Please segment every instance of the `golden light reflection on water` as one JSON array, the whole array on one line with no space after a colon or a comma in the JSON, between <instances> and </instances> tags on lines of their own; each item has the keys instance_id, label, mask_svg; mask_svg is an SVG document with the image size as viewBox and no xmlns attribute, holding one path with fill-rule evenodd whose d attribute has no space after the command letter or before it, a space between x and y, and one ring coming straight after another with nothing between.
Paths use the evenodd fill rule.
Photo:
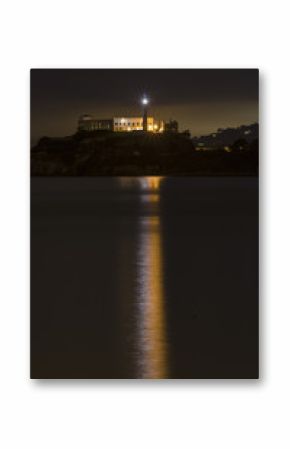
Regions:
<instances>
[{"instance_id":1,"label":"golden light reflection on water","mask_svg":"<svg viewBox=\"0 0 290 449\"><path fill-rule=\"evenodd\" d=\"M125 188L139 187L141 190L141 192L147 192L145 191L152 193L157 192L159 196L159 190L161 185L161 181L165 178L161 176L149 176L147 177L120 177L119 179L119 183L120 181L122 187Z\"/></svg>"},{"instance_id":2,"label":"golden light reflection on water","mask_svg":"<svg viewBox=\"0 0 290 449\"><path fill-rule=\"evenodd\" d=\"M140 217L140 228L139 245L137 259L137 301L138 309L137 326L138 334L137 338L138 368L138 377L145 378L168 378L168 363L166 339L166 324L164 306L163 270L162 251L161 228L159 208L155 206L159 204L159 189L162 177L147 177L141 179L141 198L142 202L146 202L146 215Z\"/></svg>"}]
</instances>

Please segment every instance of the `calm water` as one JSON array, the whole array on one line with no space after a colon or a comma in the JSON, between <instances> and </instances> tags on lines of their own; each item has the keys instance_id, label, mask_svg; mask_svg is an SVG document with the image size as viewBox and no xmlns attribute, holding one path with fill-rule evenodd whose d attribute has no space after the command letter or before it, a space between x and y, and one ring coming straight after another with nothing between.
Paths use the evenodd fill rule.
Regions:
<instances>
[{"instance_id":1,"label":"calm water","mask_svg":"<svg viewBox=\"0 0 290 449\"><path fill-rule=\"evenodd\" d=\"M258 180L254 178L141 178L33 178L31 186L31 262L32 320L31 333L32 377L41 378L231 378L258 377Z\"/></svg>"}]
</instances>

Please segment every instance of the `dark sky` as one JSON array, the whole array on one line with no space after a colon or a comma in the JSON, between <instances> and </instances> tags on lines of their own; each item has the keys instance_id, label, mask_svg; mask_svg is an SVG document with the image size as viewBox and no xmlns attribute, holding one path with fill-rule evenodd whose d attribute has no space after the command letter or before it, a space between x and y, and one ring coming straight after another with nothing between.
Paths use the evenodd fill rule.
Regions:
<instances>
[{"instance_id":1,"label":"dark sky","mask_svg":"<svg viewBox=\"0 0 290 449\"><path fill-rule=\"evenodd\" d=\"M258 70L252 69L32 69L31 74L31 136L33 141L42 136L62 136L71 134L76 130L78 117L84 113L92 114L99 118L109 118L117 116L141 115L140 98L145 93L150 99L149 115L166 120L175 119L179 122L180 130L189 129L194 136L214 131L218 128L252 123L258 120Z\"/></svg>"}]
</instances>

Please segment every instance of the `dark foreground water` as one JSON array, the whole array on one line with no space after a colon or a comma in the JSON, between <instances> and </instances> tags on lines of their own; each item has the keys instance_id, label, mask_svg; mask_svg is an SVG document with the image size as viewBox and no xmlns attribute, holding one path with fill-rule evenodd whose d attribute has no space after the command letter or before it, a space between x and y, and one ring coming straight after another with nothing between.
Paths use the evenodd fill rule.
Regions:
<instances>
[{"instance_id":1,"label":"dark foreground water","mask_svg":"<svg viewBox=\"0 0 290 449\"><path fill-rule=\"evenodd\" d=\"M31 376L35 378L256 378L258 374L258 178L151 178L33 178L31 185L31 293Z\"/></svg>"}]
</instances>

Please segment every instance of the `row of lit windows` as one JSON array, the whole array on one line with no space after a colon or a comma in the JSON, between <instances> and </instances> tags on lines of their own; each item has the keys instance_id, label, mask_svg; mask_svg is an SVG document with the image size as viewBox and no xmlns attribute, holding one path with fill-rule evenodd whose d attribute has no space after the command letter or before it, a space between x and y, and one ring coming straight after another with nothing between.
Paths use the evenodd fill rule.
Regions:
<instances>
[{"instance_id":1,"label":"row of lit windows","mask_svg":"<svg viewBox=\"0 0 290 449\"><path fill-rule=\"evenodd\" d=\"M126 123L120 122L122 123L115 122L115 126L135 126L139 127L137 126L142 126L142 123L136 122L137 123L133 122L132 121L132 125L131 122Z\"/></svg>"},{"instance_id":2,"label":"row of lit windows","mask_svg":"<svg viewBox=\"0 0 290 449\"><path fill-rule=\"evenodd\" d=\"M126 131L139 130L143 130L143 128L141 127L134 127L134 128L122 126L123 127L115 127L115 131Z\"/></svg>"}]
</instances>

